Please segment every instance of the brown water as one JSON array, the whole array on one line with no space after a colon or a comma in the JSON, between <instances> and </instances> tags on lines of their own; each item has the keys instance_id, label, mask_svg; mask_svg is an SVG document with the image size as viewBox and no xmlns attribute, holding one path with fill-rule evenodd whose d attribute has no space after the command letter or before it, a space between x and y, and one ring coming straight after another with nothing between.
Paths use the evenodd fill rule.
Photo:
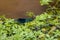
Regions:
<instances>
[{"instance_id":1,"label":"brown water","mask_svg":"<svg viewBox=\"0 0 60 40\"><path fill-rule=\"evenodd\" d=\"M41 13L44 9L46 7L41 7L39 1L40 0L0 0L0 15L6 15L6 17L15 18L26 18L27 17L26 14L27 11L31 11L35 13L36 15Z\"/></svg>"}]
</instances>

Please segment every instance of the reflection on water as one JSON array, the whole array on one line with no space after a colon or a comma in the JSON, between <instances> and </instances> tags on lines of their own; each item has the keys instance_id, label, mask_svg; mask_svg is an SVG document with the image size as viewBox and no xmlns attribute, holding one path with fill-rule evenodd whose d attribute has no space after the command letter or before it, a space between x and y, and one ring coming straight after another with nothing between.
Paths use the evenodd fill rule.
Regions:
<instances>
[{"instance_id":1,"label":"reflection on water","mask_svg":"<svg viewBox=\"0 0 60 40\"><path fill-rule=\"evenodd\" d=\"M26 13L24 12L31 11L35 12L35 14L37 14L41 13L44 8L41 7L39 3L39 0L0 0L0 15L6 15L6 17L17 18L26 18Z\"/></svg>"}]
</instances>

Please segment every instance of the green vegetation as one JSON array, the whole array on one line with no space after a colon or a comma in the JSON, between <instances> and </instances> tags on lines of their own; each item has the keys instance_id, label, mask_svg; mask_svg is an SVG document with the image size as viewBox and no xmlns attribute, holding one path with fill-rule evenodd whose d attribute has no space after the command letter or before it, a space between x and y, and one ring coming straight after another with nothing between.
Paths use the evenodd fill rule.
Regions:
<instances>
[{"instance_id":1,"label":"green vegetation","mask_svg":"<svg viewBox=\"0 0 60 40\"><path fill-rule=\"evenodd\" d=\"M51 1L54 2L52 0L50 1L51 0L44 1L46 0L41 0L41 4L44 5L47 5L48 4L48 8L47 8L45 13L44 11L41 15L37 15L33 21L24 23L24 24L19 23L16 21L14 20L16 19L6 18L3 16L0 17L0 40L60 40L60 0L56 0L56 4L52 6L48 3L51 2ZM31 14L33 13L31 12L30 12ZM46 3L47 4L45 4L45 3ZM31 15L30 14L30 16L31 16Z\"/></svg>"}]
</instances>

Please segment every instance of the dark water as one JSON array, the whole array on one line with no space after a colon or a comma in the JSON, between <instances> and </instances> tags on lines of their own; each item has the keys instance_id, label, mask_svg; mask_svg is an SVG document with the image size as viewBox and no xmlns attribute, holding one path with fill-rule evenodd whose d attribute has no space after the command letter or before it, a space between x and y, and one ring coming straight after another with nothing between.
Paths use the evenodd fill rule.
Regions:
<instances>
[{"instance_id":1,"label":"dark water","mask_svg":"<svg viewBox=\"0 0 60 40\"><path fill-rule=\"evenodd\" d=\"M0 0L0 15L6 15L6 17L15 18L27 18L26 13L27 11L31 11L35 13L36 15L41 13L45 8L46 7L41 7L39 1L40 0Z\"/></svg>"}]
</instances>

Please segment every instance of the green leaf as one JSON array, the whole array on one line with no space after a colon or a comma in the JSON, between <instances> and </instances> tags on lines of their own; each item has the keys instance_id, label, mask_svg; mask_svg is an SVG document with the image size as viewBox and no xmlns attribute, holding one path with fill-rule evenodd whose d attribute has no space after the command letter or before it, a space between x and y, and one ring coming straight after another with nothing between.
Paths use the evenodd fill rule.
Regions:
<instances>
[{"instance_id":1,"label":"green leaf","mask_svg":"<svg viewBox=\"0 0 60 40\"><path fill-rule=\"evenodd\" d=\"M49 5L50 2L52 2L52 0L40 0L41 5Z\"/></svg>"}]
</instances>

